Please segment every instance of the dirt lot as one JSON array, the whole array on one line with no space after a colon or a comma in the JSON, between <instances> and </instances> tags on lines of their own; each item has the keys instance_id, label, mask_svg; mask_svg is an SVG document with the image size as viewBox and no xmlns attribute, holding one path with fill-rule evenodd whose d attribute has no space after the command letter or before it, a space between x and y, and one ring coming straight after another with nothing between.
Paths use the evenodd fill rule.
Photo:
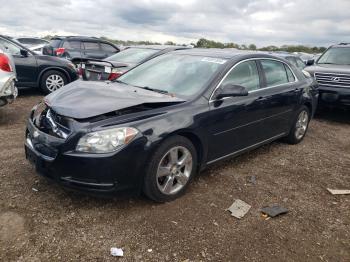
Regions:
<instances>
[{"instance_id":1,"label":"dirt lot","mask_svg":"<svg viewBox=\"0 0 350 262\"><path fill-rule=\"evenodd\" d=\"M197 177L184 197L168 204L156 204L142 197L130 199L120 198L111 200L94 198L68 192L38 176L31 165L25 160L23 147L25 121L30 108L42 97L32 92L26 92L14 104L0 109L0 179L0 261L186 261L250 261L350 261L350 195L332 196L325 188L350 188L350 112L334 111L320 114L311 124L308 134L303 143L293 146L277 142L231 160L215 165ZM252 205L250 212L241 220L234 219L226 210L235 199L241 199ZM289 214L266 220L260 215L260 208L277 202L290 210ZM110 247L123 247L124 258L110 257ZM247 183L247 176L256 175L256 184Z\"/></svg>"}]
</instances>

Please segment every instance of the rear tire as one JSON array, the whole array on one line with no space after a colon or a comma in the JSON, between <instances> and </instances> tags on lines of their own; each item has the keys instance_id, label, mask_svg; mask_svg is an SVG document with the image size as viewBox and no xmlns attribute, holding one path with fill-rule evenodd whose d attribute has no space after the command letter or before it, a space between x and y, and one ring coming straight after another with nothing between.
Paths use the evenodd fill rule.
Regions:
<instances>
[{"instance_id":1,"label":"rear tire","mask_svg":"<svg viewBox=\"0 0 350 262\"><path fill-rule=\"evenodd\" d=\"M149 198L157 202L166 202L174 200L184 194L189 184L197 170L197 152L191 141L184 137L180 136L173 136L164 141L156 150L152 156L146 170L146 174L144 180L143 191Z\"/></svg>"},{"instance_id":2,"label":"rear tire","mask_svg":"<svg viewBox=\"0 0 350 262\"><path fill-rule=\"evenodd\" d=\"M302 106L298 111L295 118L291 129L290 132L286 138L286 142L290 144L297 144L301 142L305 136L307 132L310 120L310 113L309 109L305 106Z\"/></svg>"},{"instance_id":3,"label":"rear tire","mask_svg":"<svg viewBox=\"0 0 350 262\"><path fill-rule=\"evenodd\" d=\"M41 79L40 86L42 90L45 94L49 94L59 89L68 83L68 82L67 78L65 74L59 71L55 70L49 70L42 75Z\"/></svg>"}]
</instances>

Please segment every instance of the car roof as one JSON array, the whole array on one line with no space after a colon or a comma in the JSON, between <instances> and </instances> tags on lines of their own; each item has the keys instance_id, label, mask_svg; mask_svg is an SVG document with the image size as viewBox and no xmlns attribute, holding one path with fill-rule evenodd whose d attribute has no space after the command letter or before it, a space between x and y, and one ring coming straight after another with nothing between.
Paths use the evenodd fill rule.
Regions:
<instances>
[{"instance_id":1,"label":"car roof","mask_svg":"<svg viewBox=\"0 0 350 262\"><path fill-rule=\"evenodd\" d=\"M300 55L299 57L298 55L286 52L266 52L266 54L268 54L284 58L291 57L297 58L300 59Z\"/></svg>"},{"instance_id":2,"label":"car roof","mask_svg":"<svg viewBox=\"0 0 350 262\"><path fill-rule=\"evenodd\" d=\"M188 46L183 46L165 45L134 45L130 46L126 46L125 48L139 48L146 49L163 50L168 49L173 50L186 49L193 48Z\"/></svg>"},{"instance_id":3,"label":"car roof","mask_svg":"<svg viewBox=\"0 0 350 262\"><path fill-rule=\"evenodd\" d=\"M350 43L341 43L333 45L332 44L331 49L333 47L342 48L346 48L350 47Z\"/></svg>"},{"instance_id":4,"label":"car roof","mask_svg":"<svg viewBox=\"0 0 350 262\"><path fill-rule=\"evenodd\" d=\"M97 40L106 41L101 39L100 39L96 37L82 36L54 36L56 37L52 37L51 40L57 40L70 39L74 39L78 40L79 39L84 40L89 39L93 40Z\"/></svg>"},{"instance_id":5,"label":"car roof","mask_svg":"<svg viewBox=\"0 0 350 262\"><path fill-rule=\"evenodd\" d=\"M175 51L173 51L174 53L181 54L193 55L211 57L216 58L227 59L229 60L235 58L279 58L278 56L261 52L252 51L248 50L223 49L211 48L193 48L191 49L187 49Z\"/></svg>"}]
</instances>

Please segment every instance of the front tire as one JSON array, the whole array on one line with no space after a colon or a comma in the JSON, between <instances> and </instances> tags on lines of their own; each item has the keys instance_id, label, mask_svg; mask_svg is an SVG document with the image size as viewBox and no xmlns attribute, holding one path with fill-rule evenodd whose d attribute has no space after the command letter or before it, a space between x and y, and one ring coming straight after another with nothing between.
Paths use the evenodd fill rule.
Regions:
<instances>
[{"instance_id":1,"label":"front tire","mask_svg":"<svg viewBox=\"0 0 350 262\"><path fill-rule=\"evenodd\" d=\"M286 138L286 141L290 144L297 144L301 142L305 136L308 129L309 124L310 120L310 113L309 109L305 106L302 106L298 111L289 134Z\"/></svg>"},{"instance_id":2,"label":"front tire","mask_svg":"<svg viewBox=\"0 0 350 262\"><path fill-rule=\"evenodd\" d=\"M162 143L154 153L150 160L145 176L143 190L146 195L151 199L157 202L165 202L173 200L184 194L189 184L197 170L197 152L190 140L181 136L173 136Z\"/></svg>"},{"instance_id":3,"label":"front tire","mask_svg":"<svg viewBox=\"0 0 350 262\"><path fill-rule=\"evenodd\" d=\"M42 77L41 80L41 85L40 85L42 90L45 94L49 94L59 89L68 83L68 82L67 78L65 74L59 71L54 70L50 70L46 72L45 72Z\"/></svg>"}]
</instances>

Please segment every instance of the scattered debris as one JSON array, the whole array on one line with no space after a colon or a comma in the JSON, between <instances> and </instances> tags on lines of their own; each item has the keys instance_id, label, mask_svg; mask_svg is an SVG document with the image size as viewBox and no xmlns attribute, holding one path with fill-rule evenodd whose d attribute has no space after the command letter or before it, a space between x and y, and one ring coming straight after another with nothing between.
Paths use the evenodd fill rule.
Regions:
<instances>
[{"instance_id":1,"label":"scattered debris","mask_svg":"<svg viewBox=\"0 0 350 262\"><path fill-rule=\"evenodd\" d=\"M38 192L38 189L34 188L32 188L33 191Z\"/></svg>"},{"instance_id":2,"label":"scattered debris","mask_svg":"<svg viewBox=\"0 0 350 262\"><path fill-rule=\"evenodd\" d=\"M219 226L219 225L214 219L213 223L215 226Z\"/></svg>"},{"instance_id":3,"label":"scattered debris","mask_svg":"<svg viewBox=\"0 0 350 262\"><path fill-rule=\"evenodd\" d=\"M210 206L212 207L216 207L218 206L214 203L211 203Z\"/></svg>"},{"instance_id":4,"label":"scattered debris","mask_svg":"<svg viewBox=\"0 0 350 262\"><path fill-rule=\"evenodd\" d=\"M246 177L246 181L251 184L256 185L256 177L257 176L254 175Z\"/></svg>"},{"instance_id":5,"label":"scattered debris","mask_svg":"<svg viewBox=\"0 0 350 262\"><path fill-rule=\"evenodd\" d=\"M261 209L261 212L266 215L270 217L275 217L279 215L288 213L288 209L285 208L277 205L274 205L270 207L265 207Z\"/></svg>"},{"instance_id":6,"label":"scattered debris","mask_svg":"<svg viewBox=\"0 0 350 262\"><path fill-rule=\"evenodd\" d=\"M148 249L147 252L151 253L153 250L152 249Z\"/></svg>"},{"instance_id":7,"label":"scattered debris","mask_svg":"<svg viewBox=\"0 0 350 262\"><path fill-rule=\"evenodd\" d=\"M332 189L327 188L328 191L333 195L339 195L350 194L350 190L346 190Z\"/></svg>"},{"instance_id":8,"label":"scattered debris","mask_svg":"<svg viewBox=\"0 0 350 262\"><path fill-rule=\"evenodd\" d=\"M111 255L114 256L119 257L123 257L123 250L120 248L118 248L112 247L110 250Z\"/></svg>"},{"instance_id":9,"label":"scattered debris","mask_svg":"<svg viewBox=\"0 0 350 262\"><path fill-rule=\"evenodd\" d=\"M176 225L179 224L175 221L172 221L170 222Z\"/></svg>"},{"instance_id":10,"label":"scattered debris","mask_svg":"<svg viewBox=\"0 0 350 262\"><path fill-rule=\"evenodd\" d=\"M235 217L239 219L243 218L248 212L250 210L251 206L243 201L239 199L238 199L233 202L233 203L227 210L231 212L231 216Z\"/></svg>"}]
</instances>

